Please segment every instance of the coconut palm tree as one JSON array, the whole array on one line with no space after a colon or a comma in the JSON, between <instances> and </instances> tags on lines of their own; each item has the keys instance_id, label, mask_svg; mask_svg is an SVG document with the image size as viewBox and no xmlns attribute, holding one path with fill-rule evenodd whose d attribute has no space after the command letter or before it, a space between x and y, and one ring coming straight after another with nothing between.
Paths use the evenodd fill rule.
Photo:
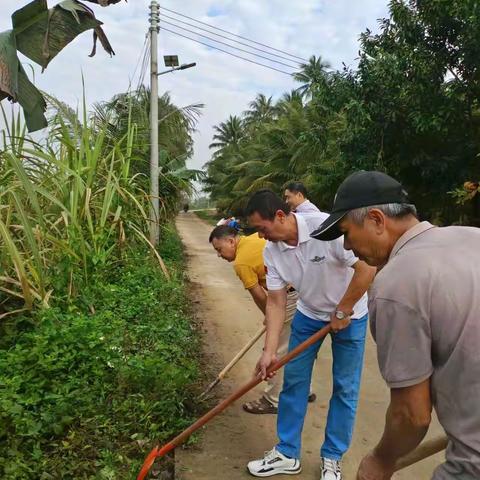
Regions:
<instances>
[{"instance_id":1,"label":"coconut palm tree","mask_svg":"<svg viewBox=\"0 0 480 480\"><path fill-rule=\"evenodd\" d=\"M256 96L255 100L251 101L249 104L249 109L244 112L243 117L246 124L248 125L269 120L274 116L275 112L275 107L271 96L267 97L261 93Z\"/></svg>"},{"instance_id":2,"label":"coconut palm tree","mask_svg":"<svg viewBox=\"0 0 480 480\"><path fill-rule=\"evenodd\" d=\"M193 142L192 135L204 104L194 104L183 107L178 107L172 103L169 94L165 93L158 100L159 124L159 157L160 179L159 191L166 216L171 215L174 211L173 205L177 202L181 193L191 193L193 186L193 182L202 179L203 171L187 168L186 163L193 153ZM93 122L101 132L106 129L110 144L114 144L125 135L130 126L135 124L135 138L131 145L132 172L143 174L146 183L149 173L150 145L150 90L143 86L136 91L124 93L114 96L110 101L94 104Z\"/></svg>"},{"instance_id":3,"label":"coconut palm tree","mask_svg":"<svg viewBox=\"0 0 480 480\"><path fill-rule=\"evenodd\" d=\"M326 77L328 74L327 69L330 69L330 64L321 58L314 55L310 57L308 63L300 64L300 71L293 74L294 79L303 84L297 89L301 94L307 98L311 96L316 86L324 82Z\"/></svg>"},{"instance_id":4,"label":"coconut palm tree","mask_svg":"<svg viewBox=\"0 0 480 480\"><path fill-rule=\"evenodd\" d=\"M242 119L239 117L230 115L227 120L214 127L215 134L213 136L213 142L209 146L210 149L215 149L220 150L228 146L238 145L242 137L244 132Z\"/></svg>"}]
</instances>

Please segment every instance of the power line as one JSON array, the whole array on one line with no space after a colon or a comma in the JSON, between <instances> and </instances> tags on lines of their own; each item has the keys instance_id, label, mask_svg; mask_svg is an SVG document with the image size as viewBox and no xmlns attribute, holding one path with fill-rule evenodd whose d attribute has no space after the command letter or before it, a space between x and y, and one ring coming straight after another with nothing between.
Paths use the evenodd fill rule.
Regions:
<instances>
[{"instance_id":1,"label":"power line","mask_svg":"<svg viewBox=\"0 0 480 480\"><path fill-rule=\"evenodd\" d=\"M147 50L148 35L145 35L145 40L143 45L139 56L132 76L129 83L129 90L136 77L137 70L141 63L142 63L143 66L143 57L144 59L146 48ZM141 69L140 71L140 76L141 74Z\"/></svg>"},{"instance_id":2,"label":"power line","mask_svg":"<svg viewBox=\"0 0 480 480\"><path fill-rule=\"evenodd\" d=\"M148 67L148 65L150 57L151 45L148 41L145 51L143 59L137 87L138 91L143 84Z\"/></svg>"},{"instance_id":3,"label":"power line","mask_svg":"<svg viewBox=\"0 0 480 480\"><path fill-rule=\"evenodd\" d=\"M213 35L220 37L247 47L264 53L268 55L280 58L287 61L294 62L298 65L298 61L290 59L281 55L276 54L253 46L243 42L230 38L226 36L209 30L193 24L188 22L183 21L179 19L168 15L162 14L160 19L167 18L176 22L180 22L181 23L192 27L196 29L201 30ZM177 25L176 26L180 28L184 28Z\"/></svg>"},{"instance_id":4,"label":"power line","mask_svg":"<svg viewBox=\"0 0 480 480\"><path fill-rule=\"evenodd\" d=\"M167 29L163 27L162 30L190 40L208 47L222 52L240 59L244 60L248 62L268 68L287 75L291 76L294 74L264 64L235 54L214 46L208 44L195 39L174 31Z\"/></svg>"},{"instance_id":5,"label":"power line","mask_svg":"<svg viewBox=\"0 0 480 480\"><path fill-rule=\"evenodd\" d=\"M230 32L226 30L219 28L207 23L188 16L165 7L161 7L161 10L165 10L169 12L182 17L187 18L196 22L210 27L228 34L242 39L270 49L284 54L288 56L296 58L305 62L308 62L308 60L303 58L273 47L247 38Z\"/></svg>"},{"instance_id":6,"label":"power line","mask_svg":"<svg viewBox=\"0 0 480 480\"><path fill-rule=\"evenodd\" d=\"M300 68L298 64L294 66L289 64L284 63L280 61L272 59L268 57L243 49L222 41L213 38L208 36L180 26L170 22L164 20L160 20L160 24L166 24L182 30L207 39L212 41L229 47L237 50L241 52L261 58L265 60L285 66L289 68L296 69Z\"/></svg>"}]
</instances>

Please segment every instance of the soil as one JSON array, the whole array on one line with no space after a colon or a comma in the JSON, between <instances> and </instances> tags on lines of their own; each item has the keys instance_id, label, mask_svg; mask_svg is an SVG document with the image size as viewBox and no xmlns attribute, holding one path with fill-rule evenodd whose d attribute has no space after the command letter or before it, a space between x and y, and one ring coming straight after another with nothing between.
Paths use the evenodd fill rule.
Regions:
<instances>
[{"instance_id":1,"label":"soil","mask_svg":"<svg viewBox=\"0 0 480 480\"><path fill-rule=\"evenodd\" d=\"M212 227L192 213L181 213L177 218L177 226L189 258L188 272L192 285L192 293L196 316L204 328L204 361L212 372L212 381L216 375L255 333L261 324L262 315L235 275L231 264L218 257L207 240ZM242 403L259 397L262 389L260 385L207 424L202 431L200 440L196 445L177 449L175 457L177 480L239 480L252 478L246 470L247 461L261 457L276 444L276 415L253 415L242 411ZM389 392L380 375L377 364L375 344L368 334L361 391L353 442L342 463L344 480L354 480L359 461L378 441L383 431L385 413L389 400ZM323 440L326 417L331 390L331 357L330 342L328 338L320 350L314 373L314 391L317 395L317 400L309 406L303 433L302 456L303 471L296 478L318 480L320 476L319 450ZM253 368L260 353L262 345L261 339L232 370L215 390L220 400L251 379ZM434 469L443 459L442 452L396 474L395 480L429 480ZM442 430L435 418L427 437L438 435Z\"/></svg>"}]
</instances>

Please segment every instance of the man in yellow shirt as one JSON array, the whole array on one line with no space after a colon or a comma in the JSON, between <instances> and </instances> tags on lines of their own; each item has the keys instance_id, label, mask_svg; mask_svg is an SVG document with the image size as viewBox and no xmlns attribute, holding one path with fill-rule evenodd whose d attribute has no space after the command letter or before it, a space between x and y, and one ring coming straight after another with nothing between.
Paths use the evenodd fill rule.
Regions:
<instances>
[{"instance_id":1,"label":"man in yellow shirt","mask_svg":"<svg viewBox=\"0 0 480 480\"><path fill-rule=\"evenodd\" d=\"M211 232L209 241L217 252L218 256L228 261L233 262L234 270L244 286L249 292L258 308L265 314L267 300L266 273L263 257L263 251L267 241L259 237L257 233L247 236L240 236L236 229L225 225L219 225ZM283 382L283 369L278 374L269 380L262 396L257 400L245 403L243 407L246 412L256 414L277 413L279 396ZM277 355L282 356L287 352L290 333L290 324L296 309L297 294L294 289L289 289L287 297L286 314L286 322L289 328L284 328L279 344ZM315 394L311 393L308 401L315 401Z\"/></svg>"}]
</instances>

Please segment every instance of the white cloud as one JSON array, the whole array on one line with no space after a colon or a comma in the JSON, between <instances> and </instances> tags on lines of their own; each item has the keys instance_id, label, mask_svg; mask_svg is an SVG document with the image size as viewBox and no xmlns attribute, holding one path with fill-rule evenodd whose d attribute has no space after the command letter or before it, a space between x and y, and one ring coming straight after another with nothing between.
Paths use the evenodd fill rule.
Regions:
<instances>
[{"instance_id":1,"label":"white cloud","mask_svg":"<svg viewBox=\"0 0 480 480\"><path fill-rule=\"evenodd\" d=\"M387 16L387 0L297 0L291 3L284 0L185 0L181 3L161 0L161 5L210 24L305 58L315 54L329 61L334 68L341 68L342 62L353 66L358 53L358 35L367 28L377 31L377 18ZM277 97L297 86L290 77L232 57L163 31L159 39L159 55L178 54L182 63L197 62L196 68L160 76L160 91L169 91L176 104L183 105L200 102L206 105L195 138L195 155L189 165L198 169L209 159L208 145L211 141L212 127L232 114L238 114L247 108L248 103L259 92ZM80 102L82 97L81 73L84 74L88 103L105 100L117 93L126 91L142 48L148 26L149 0L130 0L128 4L122 2L107 8L93 7L98 18L105 23L104 28L116 53L115 57L109 58L100 47L95 58L88 58L92 42L91 34L87 33L79 37L55 58L43 75L37 67L36 82L38 86L74 106ZM26 4L27 0L1 0L0 32L10 28L10 14L21 5ZM50 0L49 6L58 3ZM177 17L191 23L187 18Z\"/></svg>"}]
</instances>

